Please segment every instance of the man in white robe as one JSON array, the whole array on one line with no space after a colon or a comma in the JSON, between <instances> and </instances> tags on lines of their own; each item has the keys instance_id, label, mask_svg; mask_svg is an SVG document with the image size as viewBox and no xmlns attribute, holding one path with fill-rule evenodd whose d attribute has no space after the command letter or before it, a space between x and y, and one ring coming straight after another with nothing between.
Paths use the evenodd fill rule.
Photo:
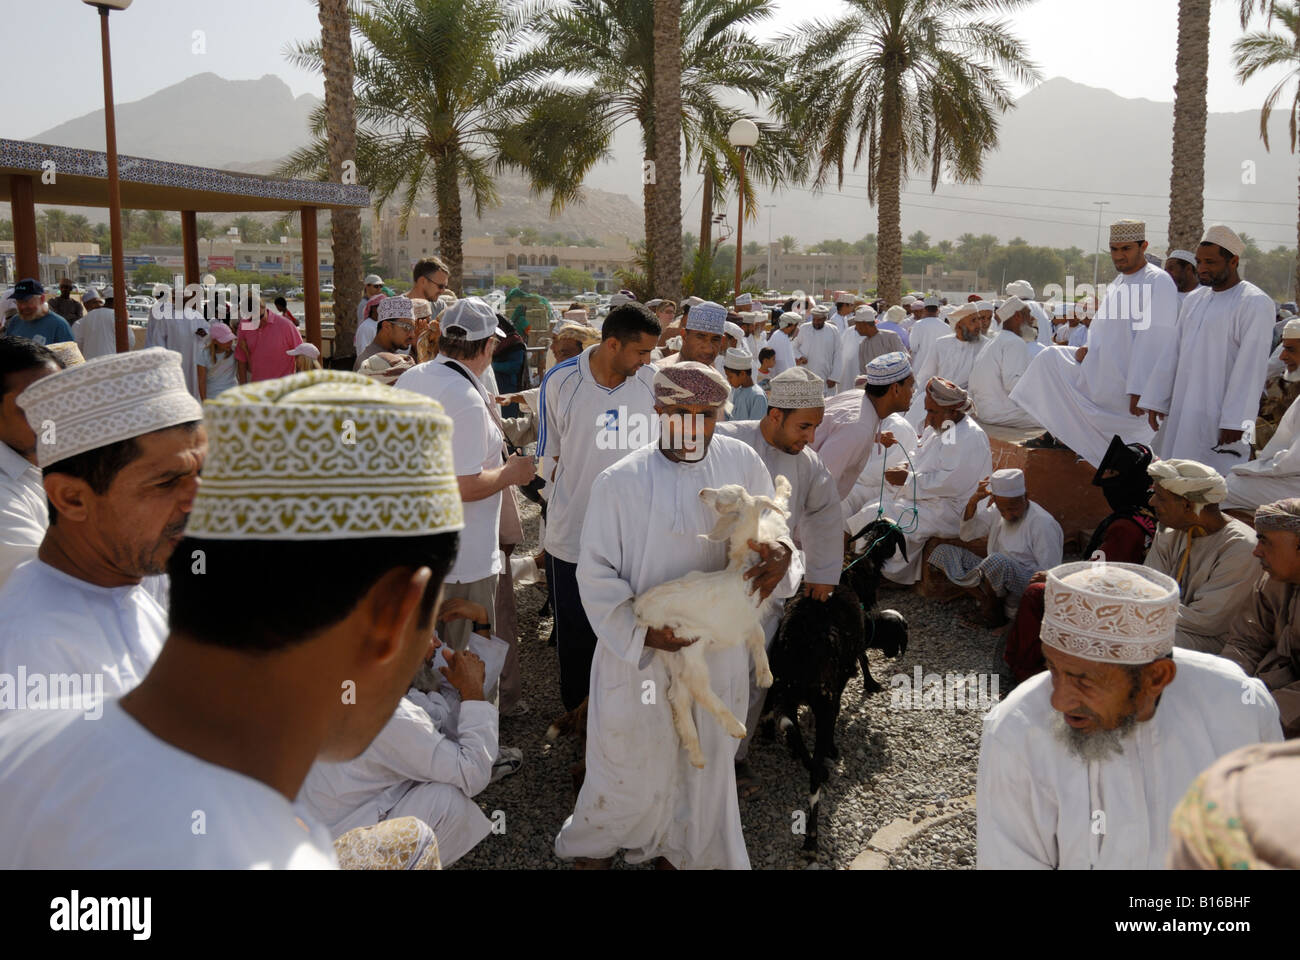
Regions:
<instances>
[{"instance_id":1,"label":"man in white robe","mask_svg":"<svg viewBox=\"0 0 1300 960\"><path fill-rule=\"evenodd\" d=\"M856 308L861 302L859 298L845 291L836 291L833 296L833 307L834 311L831 315L831 322L839 333L843 335L848 331L852 323L852 317ZM847 386L846 382L840 381L842 385Z\"/></svg>"},{"instance_id":2,"label":"man in white robe","mask_svg":"<svg viewBox=\"0 0 1300 960\"><path fill-rule=\"evenodd\" d=\"M1184 250L1174 250L1169 252L1164 262L1163 267L1173 280L1177 289L1180 307L1190 293L1197 289L1199 283L1197 258L1193 252Z\"/></svg>"},{"instance_id":3,"label":"man in white robe","mask_svg":"<svg viewBox=\"0 0 1300 960\"><path fill-rule=\"evenodd\" d=\"M978 315L974 304L967 303L960 306L951 314L950 318L954 332L936 341L932 350L927 351L925 364L917 369L917 382L924 384L936 376L954 383L967 390L974 365L987 343L981 336ZM906 415L909 422L917 432L922 428L926 415L923 390L914 391L912 403Z\"/></svg>"},{"instance_id":4,"label":"man in white robe","mask_svg":"<svg viewBox=\"0 0 1300 960\"><path fill-rule=\"evenodd\" d=\"M494 761L499 752L498 711L484 694L498 682L476 644L494 642L485 626L471 635L470 658L448 652L434 636L431 661L444 678L436 690L423 689L434 670L424 666L388 722L362 754L348 761L315 763L303 784L297 801L336 838L352 829L403 816L415 816L430 826L437 838L441 865L446 868L464 856L491 832L491 823L473 800L492 780ZM485 625L488 612L480 605L455 598L441 605L439 623L458 617ZM500 648L496 668L504 662L505 650ZM496 637L495 646L503 649L506 642Z\"/></svg>"},{"instance_id":5,"label":"man in white robe","mask_svg":"<svg viewBox=\"0 0 1300 960\"><path fill-rule=\"evenodd\" d=\"M838 496L847 497L875 449L890 446L894 437L880 432L880 421L891 414L904 412L910 403L914 383L909 362L904 353L897 352L878 357L867 365L865 390L851 389L839 394L827 401L824 418L810 447L819 455L834 479Z\"/></svg>"},{"instance_id":6,"label":"man in white robe","mask_svg":"<svg viewBox=\"0 0 1300 960\"><path fill-rule=\"evenodd\" d=\"M1147 470L1154 481L1151 505L1160 523L1143 564L1176 580L1180 594L1175 642L1178 647L1218 654L1223 650L1225 633L1247 606L1261 572L1255 559L1256 535L1249 525L1222 514L1218 506L1226 494L1224 479L1210 467L1193 461L1173 459L1153 462Z\"/></svg>"},{"instance_id":7,"label":"man in white robe","mask_svg":"<svg viewBox=\"0 0 1300 960\"><path fill-rule=\"evenodd\" d=\"M999 626L1014 614L1032 575L1061 564L1064 532L1053 516L1027 497L1024 473L1020 469L1008 468L995 471L980 484L964 511L959 537L968 542L986 538L987 546L984 558L957 545L943 544L931 551L928 562L943 571L950 581L965 589L979 601L982 617L989 626Z\"/></svg>"},{"instance_id":8,"label":"man in white robe","mask_svg":"<svg viewBox=\"0 0 1300 960\"><path fill-rule=\"evenodd\" d=\"M827 323L829 309L823 306L813 309L811 321L801 325L795 344L796 355L806 361L807 369L823 381L828 397L837 392L840 361L841 334L836 327Z\"/></svg>"},{"instance_id":9,"label":"man in white robe","mask_svg":"<svg viewBox=\"0 0 1300 960\"><path fill-rule=\"evenodd\" d=\"M900 352L907 354L908 352L901 335L897 332L883 328L874 314L869 316L864 313L859 315L863 320L857 327L860 336L857 348L857 372L865 372L867 365L876 358L886 355ZM850 385L852 381L846 381L845 388Z\"/></svg>"},{"instance_id":10,"label":"man in white robe","mask_svg":"<svg viewBox=\"0 0 1300 960\"><path fill-rule=\"evenodd\" d=\"M1119 434L1125 443L1136 442L1151 445L1153 431L1138 408L1138 400L1165 346L1173 339L1178 311L1177 292L1168 274L1146 262L1145 223L1125 220L1111 225L1110 254L1118 275L1109 287L1088 331L1087 346L1076 350L1052 347L1036 356L1012 392L1011 399L1033 415L1049 432L1029 446L1064 444L1096 468L1108 448L1112 437Z\"/></svg>"},{"instance_id":11,"label":"man in white robe","mask_svg":"<svg viewBox=\"0 0 1300 960\"><path fill-rule=\"evenodd\" d=\"M729 392L725 381L710 367L688 362L660 370L654 379L661 413L674 418L661 432L659 442L637 449L600 475L593 486L579 562L579 580L584 604L599 639L591 673L585 779L573 811L554 842L557 855L587 868L607 868L620 848L632 864L658 858L660 866L681 869L749 869L741 825L733 764L738 743L698 704L691 706L706 764L702 769L692 766L675 730L667 698L668 676L656 650L677 650L694 641L666 630L638 625L632 606L638 593L689 573L717 571L726 567L726 542L705 539L718 517L699 497L700 490L737 482L753 495L773 496L772 478L758 455L742 441L713 434L717 415ZM707 653L712 688L735 716L745 715L749 698L749 655L743 643ZM761 595L790 596L801 573L792 543L760 545L761 563L750 570Z\"/></svg>"},{"instance_id":12,"label":"man in white robe","mask_svg":"<svg viewBox=\"0 0 1300 960\"><path fill-rule=\"evenodd\" d=\"M922 313L909 330L909 340L914 367L918 369L926 362L928 352L936 341L942 337L949 335L952 331L948 323L940 316L939 311L941 305L938 297L930 296L924 299Z\"/></svg>"},{"instance_id":13,"label":"man in white robe","mask_svg":"<svg viewBox=\"0 0 1300 960\"><path fill-rule=\"evenodd\" d=\"M187 388L193 397L199 399L198 382L198 351L208 346L206 336L207 324L198 308L188 307L181 303L160 300L153 306L147 330L146 347L160 346L173 351L180 355Z\"/></svg>"},{"instance_id":14,"label":"man in white robe","mask_svg":"<svg viewBox=\"0 0 1300 960\"><path fill-rule=\"evenodd\" d=\"M897 523L906 537L907 559L897 552L881 569L885 577L895 583L910 584L919 580L923 546L932 537L956 537L959 533L963 511L982 478L992 474L992 460L988 437L969 414L972 405L965 390L935 377L926 386L927 426L919 441L916 457L909 468L896 468L885 472L886 485L883 500L868 505L847 521L846 529L855 533L880 515Z\"/></svg>"},{"instance_id":15,"label":"man in white robe","mask_svg":"<svg viewBox=\"0 0 1300 960\"><path fill-rule=\"evenodd\" d=\"M1240 278L1236 269L1245 244L1226 226L1216 225L1210 228L1197 250L1201 288L1186 297L1176 335L1148 380L1139 405L1150 414L1151 428L1160 427L1152 447L1161 458L1190 459L1207 464L1223 474L1248 459L1251 447L1242 434L1255 423L1271 346L1275 306L1270 297L1256 286Z\"/></svg>"},{"instance_id":16,"label":"man in white robe","mask_svg":"<svg viewBox=\"0 0 1300 960\"><path fill-rule=\"evenodd\" d=\"M5 719L0 748L0 869L170 869L333 868L337 862L328 830L294 802L314 761L348 761L361 753L390 720L407 684L428 652L442 576L452 563L463 515L449 446L452 423L437 405L349 372L316 371L229 389L205 410L214 450L196 495L197 469L183 476L193 500L188 527L170 559L171 589L166 642L144 680L123 696L106 699L99 720L71 711L42 711ZM89 362L39 381L26 391L117 358L157 363L183 401L190 403L173 353L147 350ZM49 490L61 516L51 530L69 520L67 496ZM337 443L339 423L355 425L356 444ZM319 585L340 568L349 572L323 592ZM125 603L107 614L125 619L132 611ZM77 421L70 421L68 443L78 437ZM375 510L354 509L364 497Z\"/></svg>"},{"instance_id":17,"label":"man in white robe","mask_svg":"<svg viewBox=\"0 0 1300 960\"><path fill-rule=\"evenodd\" d=\"M0 338L0 588L20 564L35 557L48 525L48 511L41 473L37 463L37 438L15 399L33 382L59 371L63 366L47 347L26 338Z\"/></svg>"},{"instance_id":18,"label":"man in white robe","mask_svg":"<svg viewBox=\"0 0 1300 960\"><path fill-rule=\"evenodd\" d=\"M1226 478L1227 494L1223 504L1224 509L1243 509L1253 511L1260 506L1293 496L1300 487L1300 405L1292 401L1265 444L1259 451L1255 460L1232 467ZM1282 365L1281 384L1293 384L1300 381L1300 319L1291 319L1284 325L1279 356ZM1262 413L1257 423L1264 420Z\"/></svg>"},{"instance_id":19,"label":"man in white robe","mask_svg":"<svg viewBox=\"0 0 1300 960\"><path fill-rule=\"evenodd\" d=\"M891 469L906 466L908 462L915 460L919 439L917 431L903 415L895 413L887 416L880 421L880 433L892 435L895 442L886 448L877 443L873 445L871 454L849 494L842 500L842 512L846 521L868 504L880 500L884 486L884 473ZM923 391L914 391L914 396L921 396ZM859 530L851 530L850 534L856 534ZM922 403L922 418L925 411Z\"/></svg>"},{"instance_id":20,"label":"man in white robe","mask_svg":"<svg viewBox=\"0 0 1300 960\"><path fill-rule=\"evenodd\" d=\"M1037 427L1039 422L1010 397L1012 392L1028 367L1031 359L1028 346L1037 336L1028 305L1014 297L1005 302L996 313L1003 327L980 353L970 372L969 390L975 405L976 415L982 424L1019 429Z\"/></svg>"},{"instance_id":21,"label":"man in white robe","mask_svg":"<svg viewBox=\"0 0 1300 960\"><path fill-rule=\"evenodd\" d=\"M977 783L977 866L982 869L1161 869L1165 864L1171 812L1195 778L1220 756L1247 744L1279 741L1281 737L1278 710L1263 683L1222 658L1173 647L1179 588L1170 578L1137 565L1082 562L1055 567L1047 576L1041 640L1048 668L1020 685L984 717Z\"/></svg>"},{"instance_id":22,"label":"man in white robe","mask_svg":"<svg viewBox=\"0 0 1300 960\"><path fill-rule=\"evenodd\" d=\"M89 287L83 297L86 314L71 325L74 339L84 358L90 359L116 352L115 314L111 306L112 290L106 287L103 295L93 287Z\"/></svg>"},{"instance_id":23,"label":"man in white robe","mask_svg":"<svg viewBox=\"0 0 1300 960\"><path fill-rule=\"evenodd\" d=\"M30 675L101 675L104 694L123 694L138 684L155 661L167 632L167 614L142 580L165 573L168 559L182 536L194 499L207 448L200 404L187 393L178 356L169 350L151 349L110 355L42 377L26 387L16 400L37 437L36 454L51 518L34 558L15 569L0 592L0 672L14 676L20 667ZM89 478L111 471L106 488L97 491Z\"/></svg>"},{"instance_id":24,"label":"man in white robe","mask_svg":"<svg viewBox=\"0 0 1300 960\"><path fill-rule=\"evenodd\" d=\"M794 346L794 339L797 335L802 316L793 312L786 312L781 315L779 322L779 329L768 338L766 346L776 351L773 369L774 376L796 365L797 358Z\"/></svg>"},{"instance_id":25,"label":"man in white robe","mask_svg":"<svg viewBox=\"0 0 1300 960\"><path fill-rule=\"evenodd\" d=\"M841 336L840 353L840 367L836 381L841 391L850 389L861 372L858 348L867 334L868 326L877 319L875 310L868 305L862 305L847 317L846 329Z\"/></svg>"},{"instance_id":26,"label":"man in white robe","mask_svg":"<svg viewBox=\"0 0 1300 960\"><path fill-rule=\"evenodd\" d=\"M773 480L782 475L791 483L787 523L803 556L805 594L826 601L839 580L843 559L842 514L833 479L816 453L808 446L824 416L823 386L815 375L805 368L794 368L771 380L768 411L759 421L729 421L718 426L718 435L734 437L750 446L765 463ZM751 683L748 715L745 720L746 734L736 755L737 783L742 797L752 796L758 786L757 778L744 759L757 726L767 689L757 686L751 665ZM773 605L764 620L765 641L770 649L780 623L782 608Z\"/></svg>"}]
</instances>

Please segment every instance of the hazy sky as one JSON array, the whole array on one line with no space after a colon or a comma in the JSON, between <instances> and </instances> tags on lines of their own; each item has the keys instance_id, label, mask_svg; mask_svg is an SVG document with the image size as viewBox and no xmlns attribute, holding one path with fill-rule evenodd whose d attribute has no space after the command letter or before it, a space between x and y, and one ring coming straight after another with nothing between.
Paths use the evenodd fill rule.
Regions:
<instances>
[{"instance_id":1,"label":"hazy sky","mask_svg":"<svg viewBox=\"0 0 1300 960\"><path fill-rule=\"evenodd\" d=\"M320 78L293 68L282 56L287 43L319 33L314 3L306 0L137 0L128 11L111 15L116 101L134 101L197 73L212 72L229 79L251 79L270 73L281 76L295 92L321 94ZM1027 45L1045 78L1062 76L1081 83L1110 89L1122 96L1171 101L1175 73L1177 0L1041 0L1016 18L1014 29ZM0 136L24 138L102 106L98 15L80 0L5 0L6 90L0 101ZM1211 111L1256 110L1273 81L1265 77L1243 87L1236 84L1230 64L1230 46L1240 33L1235 0L1213 4L1209 106ZM844 8L840 0L776 0L777 15L754 32L759 36L774 36L811 17L829 17ZM203 31L204 53L193 52L197 30ZM184 122L182 118L159 118L166 122Z\"/></svg>"}]
</instances>

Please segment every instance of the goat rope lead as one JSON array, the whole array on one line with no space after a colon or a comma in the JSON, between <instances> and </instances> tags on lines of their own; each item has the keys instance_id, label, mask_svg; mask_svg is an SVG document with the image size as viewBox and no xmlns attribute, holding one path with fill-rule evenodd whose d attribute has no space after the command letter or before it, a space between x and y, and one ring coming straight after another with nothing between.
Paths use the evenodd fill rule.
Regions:
<instances>
[{"instance_id":1,"label":"goat rope lead","mask_svg":"<svg viewBox=\"0 0 1300 960\"><path fill-rule=\"evenodd\" d=\"M899 442L899 446L907 461L912 483L912 506L904 510L904 514L910 511L911 517L907 528L900 525L897 521L889 520L890 527L904 534L915 532L919 527L919 511L917 505L918 499L916 493L916 475L911 461L905 447ZM846 571L868 556L873 548L888 536L888 532L879 537L865 548L862 554L843 567L842 572ZM881 520L884 516L884 503L883 496L885 481L883 469L876 521Z\"/></svg>"}]
</instances>

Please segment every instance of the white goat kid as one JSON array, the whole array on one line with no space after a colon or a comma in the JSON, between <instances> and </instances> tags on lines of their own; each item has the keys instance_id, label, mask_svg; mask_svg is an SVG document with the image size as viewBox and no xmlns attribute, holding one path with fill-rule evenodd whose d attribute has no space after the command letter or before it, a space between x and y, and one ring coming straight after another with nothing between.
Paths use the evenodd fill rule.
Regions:
<instances>
[{"instance_id":1,"label":"white goat kid","mask_svg":"<svg viewBox=\"0 0 1300 960\"><path fill-rule=\"evenodd\" d=\"M744 641L754 662L757 685L766 689L772 682L761 623L766 605L780 602L769 597L765 602L742 575L760 559L747 542L774 543L789 533L786 521L791 485L783 475L775 478L776 497L752 496L737 483L700 491L700 497L721 516L706 538L715 541L728 540L728 566L720 572L690 574L652 588L638 597L633 607L639 623L649 627L668 628L680 639L696 638L696 642L678 651L658 651L670 680L667 694L675 727L694 767L703 768L705 763L692 713L692 702L699 702L732 737L743 738L747 730L712 689L706 654L709 650L734 646Z\"/></svg>"}]
</instances>

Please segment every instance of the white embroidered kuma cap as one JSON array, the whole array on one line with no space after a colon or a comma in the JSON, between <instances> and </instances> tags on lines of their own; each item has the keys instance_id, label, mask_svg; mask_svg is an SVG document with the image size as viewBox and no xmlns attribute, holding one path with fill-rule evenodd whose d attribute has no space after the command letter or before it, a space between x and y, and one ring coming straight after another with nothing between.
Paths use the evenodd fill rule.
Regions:
<instances>
[{"instance_id":1,"label":"white embroidered kuma cap","mask_svg":"<svg viewBox=\"0 0 1300 960\"><path fill-rule=\"evenodd\" d=\"M41 468L89 451L152 432L203 419L202 406L187 390L179 353L160 347L112 354L72 366L32 383L15 399L37 437L37 462Z\"/></svg>"},{"instance_id":2,"label":"white embroidered kuma cap","mask_svg":"<svg viewBox=\"0 0 1300 960\"><path fill-rule=\"evenodd\" d=\"M319 370L227 389L205 405L209 452L186 532L199 539L329 540L430 535L463 529L463 512L451 451L452 423L439 403L416 393L383 384L359 373Z\"/></svg>"},{"instance_id":3,"label":"white embroidered kuma cap","mask_svg":"<svg viewBox=\"0 0 1300 960\"><path fill-rule=\"evenodd\" d=\"M1041 640L1044 645L1066 654L1101 663L1137 665L1149 663L1172 652L1179 604L1179 586L1172 578L1147 567L1131 564L1084 561L1060 565L1047 572Z\"/></svg>"}]
</instances>

